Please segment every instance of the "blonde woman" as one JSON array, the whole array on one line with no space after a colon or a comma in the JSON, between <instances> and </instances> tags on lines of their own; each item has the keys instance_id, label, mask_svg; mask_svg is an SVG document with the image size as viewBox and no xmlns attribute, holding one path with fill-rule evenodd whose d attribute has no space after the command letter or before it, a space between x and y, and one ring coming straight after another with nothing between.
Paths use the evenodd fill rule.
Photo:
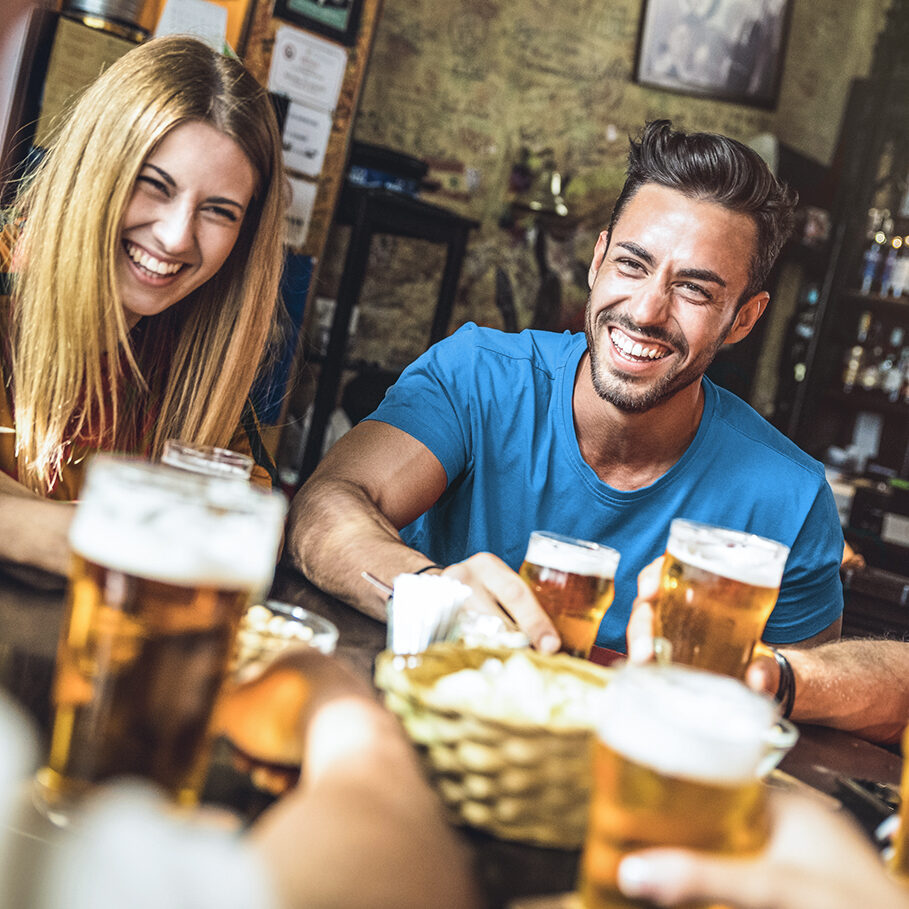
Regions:
<instances>
[{"instance_id":1,"label":"blonde woman","mask_svg":"<svg viewBox=\"0 0 909 909\"><path fill-rule=\"evenodd\" d=\"M0 483L0 559L63 572L68 558L65 536L80 482L84 458L94 450L118 450L156 458L168 437L250 451L265 465L249 401L249 391L263 360L275 320L284 238L284 185L280 136L267 94L240 63L189 37L166 37L141 45L117 61L81 96L31 180L25 186L4 231L9 295L0 300Z\"/></svg>"}]
</instances>

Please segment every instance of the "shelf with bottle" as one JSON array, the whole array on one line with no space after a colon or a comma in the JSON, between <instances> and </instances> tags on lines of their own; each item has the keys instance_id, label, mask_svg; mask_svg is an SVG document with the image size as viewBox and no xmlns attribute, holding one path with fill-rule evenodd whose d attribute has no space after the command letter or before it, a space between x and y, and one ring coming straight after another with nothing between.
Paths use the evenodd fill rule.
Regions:
<instances>
[{"instance_id":1,"label":"shelf with bottle","mask_svg":"<svg viewBox=\"0 0 909 909\"><path fill-rule=\"evenodd\" d=\"M887 324L874 316L869 308L861 313L852 343L844 349L840 384L829 387L828 391L837 397L860 401L862 406L875 402L877 410L901 412L909 405L909 338L905 327L900 324Z\"/></svg>"},{"instance_id":2,"label":"shelf with bottle","mask_svg":"<svg viewBox=\"0 0 909 909\"><path fill-rule=\"evenodd\" d=\"M901 215L892 218L889 210L872 208L867 214L866 242L857 276L857 286L846 291L851 296L866 297L884 301L909 303L909 219Z\"/></svg>"}]
</instances>

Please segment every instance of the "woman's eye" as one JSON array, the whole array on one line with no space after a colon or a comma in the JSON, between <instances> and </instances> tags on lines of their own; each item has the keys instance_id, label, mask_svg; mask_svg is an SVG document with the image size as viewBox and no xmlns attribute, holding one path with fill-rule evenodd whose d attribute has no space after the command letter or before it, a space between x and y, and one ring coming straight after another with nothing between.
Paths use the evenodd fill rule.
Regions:
<instances>
[{"instance_id":1,"label":"woman's eye","mask_svg":"<svg viewBox=\"0 0 909 909\"><path fill-rule=\"evenodd\" d=\"M164 182L154 177L147 175L140 175L137 179L137 183L142 183L166 195L167 193L167 187Z\"/></svg>"},{"instance_id":2,"label":"woman's eye","mask_svg":"<svg viewBox=\"0 0 909 909\"><path fill-rule=\"evenodd\" d=\"M227 220L231 222L236 222L238 219L238 215L236 212L229 208L218 206L211 206L206 210L217 218Z\"/></svg>"}]
</instances>

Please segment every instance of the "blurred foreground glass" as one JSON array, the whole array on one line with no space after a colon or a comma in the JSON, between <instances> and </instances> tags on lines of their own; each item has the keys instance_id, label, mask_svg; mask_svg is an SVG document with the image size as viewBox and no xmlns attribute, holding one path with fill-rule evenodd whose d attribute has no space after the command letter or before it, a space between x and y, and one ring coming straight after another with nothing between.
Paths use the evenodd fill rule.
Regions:
<instances>
[{"instance_id":1,"label":"blurred foreground glass","mask_svg":"<svg viewBox=\"0 0 909 909\"><path fill-rule=\"evenodd\" d=\"M248 480L251 476L254 465L253 457L226 449L209 446L195 445L177 440L167 440L164 444L161 463L180 469L205 475Z\"/></svg>"},{"instance_id":2,"label":"blurred foreground glass","mask_svg":"<svg viewBox=\"0 0 909 909\"><path fill-rule=\"evenodd\" d=\"M678 665L652 665L623 667L605 689L595 743L591 812L582 861L579 888L584 909L613 909L650 905L623 897L616 888L617 866L626 853L652 846L679 846L725 855L754 853L764 845L769 833L767 792L762 780L793 745L798 735L794 725L779 719L778 708L769 698L753 692L736 680ZM689 909L714 905L685 903Z\"/></svg>"},{"instance_id":3,"label":"blurred foreground glass","mask_svg":"<svg viewBox=\"0 0 909 909\"><path fill-rule=\"evenodd\" d=\"M282 496L242 483L171 470L163 466L99 454L90 465L70 533L73 556L52 696L53 721L49 759L36 776L35 803L55 823L65 824L74 801L95 784L120 775L137 775L155 781L181 804L195 804L206 770L208 726L215 699L228 667L240 618L250 602L264 594L272 580L286 504Z\"/></svg>"},{"instance_id":4,"label":"blurred foreground glass","mask_svg":"<svg viewBox=\"0 0 909 909\"><path fill-rule=\"evenodd\" d=\"M555 625L562 642L561 651L579 657L588 657L604 614L614 599L614 578L620 555L616 550L599 544L543 531L532 531L527 550L519 572Z\"/></svg>"},{"instance_id":5,"label":"blurred foreground glass","mask_svg":"<svg viewBox=\"0 0 909 909\"><path fill-rule=\"evenodd\" d=\"M893 843L893 852L888 861L888 866L893 875L904 884L909 884L909 759L905 759L909 752L909 725L903 733L902 746L902 752L904 756L900 795L900 825L895 835Z\"/></svg>"},{"instance_id":6,"label":"blurred foreground glass","mask_svg":"<svg viewBox=\"0 0 909 909\"><path fill-rule=\"evenodd\" d=\"M751 534L675 518L672 522L662 569L661 586L654 617L654 635L669 642L673 661L742 679L776 601L789 549L780 543Z\"/></svg>"}]
</instances>

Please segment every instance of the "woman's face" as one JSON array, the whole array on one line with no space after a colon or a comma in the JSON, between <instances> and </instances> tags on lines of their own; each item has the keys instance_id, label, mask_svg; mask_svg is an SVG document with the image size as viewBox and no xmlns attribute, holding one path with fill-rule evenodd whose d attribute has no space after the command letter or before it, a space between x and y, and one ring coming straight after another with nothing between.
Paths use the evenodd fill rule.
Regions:
<instances>
[{"instance_id":1,"label":"woman's face","mask_svg":"<svg viewBox=\"0 0 909 909\"><path fill-rule=\"evenodd\" d=\"M256 172L238 143L206 123L192 121L173 128L151 152L141 168L123 219L117 266L118 286L129 327L135 325L141 317L158 314L186 297L216 273L233 249L256 184Z\"/></svg>"}]
</instances>

